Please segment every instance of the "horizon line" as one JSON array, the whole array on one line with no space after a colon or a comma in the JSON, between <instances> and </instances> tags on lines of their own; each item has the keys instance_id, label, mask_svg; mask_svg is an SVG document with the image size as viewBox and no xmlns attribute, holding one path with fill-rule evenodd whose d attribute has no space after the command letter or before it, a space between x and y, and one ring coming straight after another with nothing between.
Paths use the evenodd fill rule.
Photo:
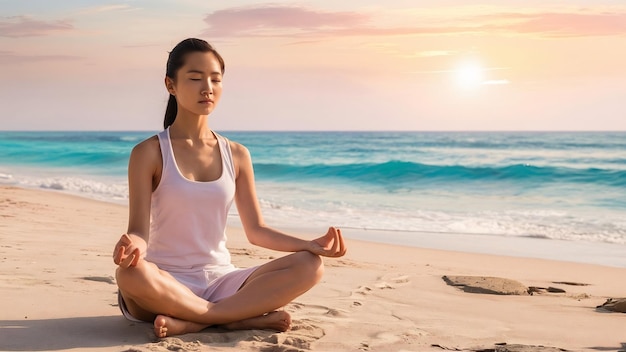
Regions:
<instances>
[{"instance_id":1,"label":"horizon line","mask_svg":"<svg viewBox=\"0 0 626 352\"><path fill-rule=\"evenodd\" d=\"M293 133L308 133L341 132L346 133L348 132L363 133L369 132L374 133L400 133L405 132L409 133L413 132L428 133L441 133L445 132L452 133L514 133L578 133L590 133L594 132L601 133L621 133L626 132L626 130L564 130L549 130L551 129L542 130L452 130L427 129L421 130L395 130L391 129L387 130L382 129L360 130L350 130L340 129L334 130L330 129L308 130L287 130L257 129L253 130L235 129L210 129L225 132L235 132L239 133L244 132ZM0 133L11 132L155 132L164 130L162 129L143 129L139 130L105 129L71 129L35 129L31 130L13 129L0 129Z\"/></svg>"}]
</instances>

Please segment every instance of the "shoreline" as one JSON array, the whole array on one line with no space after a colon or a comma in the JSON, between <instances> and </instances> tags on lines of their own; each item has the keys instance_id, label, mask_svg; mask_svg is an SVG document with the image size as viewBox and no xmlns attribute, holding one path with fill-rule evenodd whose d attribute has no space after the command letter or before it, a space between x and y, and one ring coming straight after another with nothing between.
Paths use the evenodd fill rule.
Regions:
<instances>
[{"instance_id":1,"label":"shoreline","mask_svg":"<svg viewBox=\"0 0 626 352\"><path fill-rule=\"evenodd\" d=\"M483 235L474 234L411 232L411 238L406 238L402 240L388 240L387 244L461 252L507 256L533 259L542 259L578 263L599 265L622 268L626 268L626 246L617 244L599 242L573 241L515 236ZM360 240L378 243L377 237L381 235L371 230L372 235L365 236L362 232ZM389 232L381 231L380 233L384 234ZM344 231L349 235L351 231Z\"/></svg>"},{"instance_id":2,"label":"shoreline","mask_svg":"<svg viewBox=\"0 0 626 352\"><path fill-rule=\"evenodd\" d=\"M450 232L410 231L341 227L344 235L351 240L411 247L496 255L504 253L509 256L526 258L549 259L560 261L594 264L622 268L626 268L626 245L614 243L585 241L579 241L539 238L528 236L515 236ZM0 184L0 188L5 187L13 187L35 191L55 193L126 207L127 201L97 198L66 190L58 190L53 188L29 187L18 185L6 185ZM296 227L287 225L276 227L294 234L315 234L325 232L326 228L307 226ZM237 214L229 214L228 226L242 229ZM270 218L268 225L274 226Z\"/></svg>"},{"instance_id":3,"label":"shoreline","mask_svg":"<svg viewBox=\"0 0 626 352\"><path fill-rule=\"evenodd\" d=\"M431 249L455 252L496 255L534 259L542 259L587 264L591 264L621 268L626 268L626 246L619 244L599 242L573 241L527 237L460 233L437 233L425 231L401 231L373 230L341 227L342 233L347 239L378 244L392 245L412 248ZM311 234L324 232L323 228L306 227L298 228L286 226L280 229L297 234L309 233ZM237 219L229 220L229 226L241 229L241 225Z\"/></svg>"},{"instance_id":4,"label":"shoreline","mask_svg":"<svg viewBox=\"0 0 626 352\"><path fill-rule=\"evenodd\" d=\"M217 351L295 350L302 351L440 351L444 348L465 351L493 348L496 343L554 347L574 351L623 350L625 314L595 309L609 298L625 297L626 289L626 269L599 265L516 257L503 253L495 255L384 244L348 239L348 255L339 259L327 258L322 282L284 308L293 316L294 328L286 333L252 330L228 332L212 328L199 333L161 339L154 338L150 324L132 323L122 318L117 305L111 249L126 226L127 207L60 193L0 186L0 293L4 299L0 301L0 351L90 350L111 352L123 350L164 352L174 350ZM481 277L488 281L500 278L517 281L526 287L556 287L566 291L559 293L540 292L533 295L502 295L471 293L449 285L441 278L459 276ZM249 245L242 230L229 225L229 247L235 265L242 267L262 264L284 254Z\"/></svg>"}]
</instances>

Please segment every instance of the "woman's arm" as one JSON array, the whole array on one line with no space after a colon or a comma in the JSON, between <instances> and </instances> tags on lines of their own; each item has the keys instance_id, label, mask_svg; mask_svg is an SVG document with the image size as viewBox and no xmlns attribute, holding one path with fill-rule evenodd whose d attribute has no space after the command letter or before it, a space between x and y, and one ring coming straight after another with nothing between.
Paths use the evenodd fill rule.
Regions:
<instances>
[{"instance_id":1,"label":"woman's arm","mask_svg":"<svg viewBox=\"0 0 626 352\"><path fill-rule=\"evenodd\" d=\"M308 241L297 238L268 227L263 220L259 205L254 182L254 173L249 151L243 146L237 143L231 142L231 148L235 162L236 180L236 187L235 200L245 233L250 243L269 249L286 252L309 251L315 254L332 257L338 257L344 255L347 250L340 230L331 227L326 234L312 241Z\"/></svg>"},{"instance_id":2,"label":"woman's arm","mask_svg":"<svg viewBox=\"0 0 626 352\"><path fill-rule=\"evenodd\" d=\"M114 250L114 262L124 267L136 265L137 261L145 255L149 233L151 197L153 189L158 182L157 178L161 158L157 137L153 137L134 147L131 153L128 168L129 202L129 217L127 234L122 235Z\"/></svg>"}]
</instances>

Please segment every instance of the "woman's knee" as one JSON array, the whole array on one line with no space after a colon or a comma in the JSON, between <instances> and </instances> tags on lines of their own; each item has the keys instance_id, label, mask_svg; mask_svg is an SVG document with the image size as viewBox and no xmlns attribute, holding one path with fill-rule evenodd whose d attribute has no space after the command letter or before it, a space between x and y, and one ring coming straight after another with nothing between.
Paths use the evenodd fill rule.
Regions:
<instances>
[{"instance_id":1,"label":"woman's knee","mask_svg":"<svg viewBox=\"0 0 626 352\"><path fill-rule=\"evenodd\" d=\"M300 252L294 253L298 267L302 270L304 275L313 279L315 283L319 282L323 276L324 270L324 265L321 257L308 251L302 251Z\"/></svg>"},{"instance_id":2,"label":"woman's knee","mask_svg":"<svg viewBox=\"0 0 626 352\"><path fill-rule=\"evenodd\" d=\"M130 269L118 267L116 270L115 275L117 285L122 291L131 293L130 292L135 285L131 284L135 281L134 274Z\"/></svg>"},{"instance_id":3,"label":"woman's knee","mask_svg":"<svg viewBox=\"0 0 626 352\"><path fill-rule=\"evenodd\" d=\"M151 270L145 261L140 261L137 266L130 268L126 268L118 267L116 270L116 281L119 288L124 292L130 295L136 295L140 291L145 291L147 287L151 284L152 280L149 278Z\"/></svg>"}]
</instances>

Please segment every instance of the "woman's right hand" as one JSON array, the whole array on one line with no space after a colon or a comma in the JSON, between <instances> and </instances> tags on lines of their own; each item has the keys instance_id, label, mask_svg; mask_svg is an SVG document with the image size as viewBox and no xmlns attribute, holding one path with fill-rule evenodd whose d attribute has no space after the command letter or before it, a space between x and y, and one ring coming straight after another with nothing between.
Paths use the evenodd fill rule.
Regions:
<instances>
[{"instance_id":1,"label":"woman's right hand","mask_svg":"<svg viewBox=\"0 0 626 352\"><path fill-rule=\"evenodd\" d=\"M114 250L113 257L114 262L118 265L123 268L127 268L136 266L139 260L143 255L145 251L145 241L142 239L135 236L135 241L127 234L123 234L120 239L117 243Z\"/></svg>"}]
</instances>

